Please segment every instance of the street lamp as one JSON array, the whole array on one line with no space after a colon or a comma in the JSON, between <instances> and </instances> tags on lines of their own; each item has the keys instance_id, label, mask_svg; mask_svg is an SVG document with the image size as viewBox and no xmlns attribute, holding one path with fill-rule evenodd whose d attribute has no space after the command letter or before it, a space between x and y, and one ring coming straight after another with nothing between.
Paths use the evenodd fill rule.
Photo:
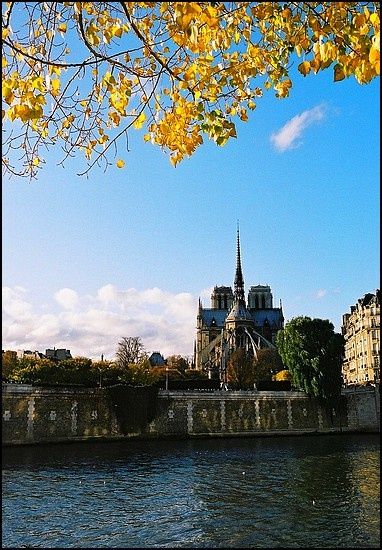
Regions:
<instances>
[{"instance_id":1,"label":"street lamp","mask_svg":"<svg viewBox=\"0 0 382 550\"><path fill-rule=\"evenodd\" d=\"M166 384L165 388L167 392L168 390L168 368L166 365Z\"/></svg>"},{"instance_id":2,"label":"street lamp","mask_svg":"<svg viewBox=\"0 0 382 550\"><path fill-rule=\"evenodd\" d=\"M99 388L102 388L102 371L100 367L98 367L99 375ZM101 354L101 363L105 362L104 361L104 356L105 355Z\"/></svg>"}]
</instances>

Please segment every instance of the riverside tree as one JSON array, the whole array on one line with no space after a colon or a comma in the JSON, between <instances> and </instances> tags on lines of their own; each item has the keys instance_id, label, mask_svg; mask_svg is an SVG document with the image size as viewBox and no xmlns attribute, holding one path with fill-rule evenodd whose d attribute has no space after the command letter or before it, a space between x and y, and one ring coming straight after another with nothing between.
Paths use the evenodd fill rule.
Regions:
<instances>
[{"instance_id":1,"label":"riverside tree","mask_svg":"<svg viewBox=\"0 0 382 550\"><path fill-rule=\"evenodd\" d=\"M168 357L167 356L166 362L167 366L171 369L176 369L183 373L189 366L188 360L184 357L180 355L172 355Z\"/></svg>"},{"instance_id":2,"label":"riverside tree","mask_svg":"<svg viewBox=\"0 0 382 550\"><path fill-rule=\"evenodd\" d=\"M303 77L331 68L335 82L353 76L361 84L368 83L379 74L380 10L377 2L4 2L2 12L3 61L2 112L4 131L2 160L5 172L34 178L44 162L45 148L61 145L63 162L80 150L85 154L86 164L82 174L101 162L107 168L112 159L120 169L124 166L130 130L142 130L143 139L157 145L167 152L174 165L194 152L206 136L220 146L236 135L236 120L246 121L265 91L272 89L277 98L287 98L292 87L291 68L294 63Z\"/></svg>"},{"instance_id":3,"label":"riverside tree","mask_svg":"<svg viewBox=\"0 0 382 550\"><path fill-rule=\"evenodd\" d=\"M266 348L257 350L257 356L254 360L254 382L257 383L263 381L271 381L273 376L274 375L283 369L283 366L281 358L277 350L272 348Z\"/></svg>"},{"instance_id":4,"label":"riverside tree","mask_svg":"<svg viewBox=\"0 0 382 550\"><path fill-rule=\"evenodd\" d=\"M127 368L131 365L140 363L144 359L146 358L146 353L142 342L140 337L124 337L119 341L116 356L116 365L121 368Z\"/></svg>"},{"instance_id":5,"label":"riverside tree","mask_svg":"<svg viewBox=\"0 0 382 550\"><path fill-rule=\"evenodd\" d=\"M290 372L292 384L297 390L303 391L310 395L318 397L333 406L340 397L342 380L341 373L341 366L343 351L343 339L342 335L334 332L334 326L329 320L313 319L309 317L301 316L292 319L286 323L285 328L277 333L276 341L277 347L283 362Z\"/></svg>"},{"instance_id":6,"label":"riverside tree","mask_svg":"<svg viewBox=\"0 0 382 550\"><path fill-rule=\"evenodd\" d=\"M116 360L112 366L118 374L118 379L120 383L126 383L132 385L150 385L154 383L156 379L152 372L152 369L145 349L140 337L124 337L119 341L116 356Z\"/></svg>"},{"instance_id":7,"label":"riverside tree","mask_svg":"<svg viewBox=\"0 0 382 550\"><path fill-rule=\"evenodd\" d=\"M255 380L254 365L253 359L242 348L238 348L230 356L227 367L227 377L229 385L231 388L239 390L243 389L244 390L253 389L253 385Z\"/></svg>"}]
</instances>

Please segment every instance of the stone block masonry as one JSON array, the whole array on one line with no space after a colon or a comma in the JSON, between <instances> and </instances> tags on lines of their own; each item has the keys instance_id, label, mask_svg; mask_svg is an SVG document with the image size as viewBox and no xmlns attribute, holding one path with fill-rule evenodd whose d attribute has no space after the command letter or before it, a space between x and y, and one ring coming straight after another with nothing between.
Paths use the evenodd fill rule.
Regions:
<instances>
[{"instance_id":1,"label":"stone block masonry","mask_svg":"<svg viewBox=\"0 0 382 550\"><path fill-rule=\"evenodd\" d=\"M379 388L368 388L344 393L342 412L336 414L321 407L318 401L300 392L242 392L217 391L212 393L196 392L161 391L151 388L122 386L102 389L70 388L46 388L12 384L4 384L3 388L2 413L3 445L18 445L108 439L154 438L177 437L220 437L313 434L334 432L379 431Z\"/></svg>"}]
</instances>

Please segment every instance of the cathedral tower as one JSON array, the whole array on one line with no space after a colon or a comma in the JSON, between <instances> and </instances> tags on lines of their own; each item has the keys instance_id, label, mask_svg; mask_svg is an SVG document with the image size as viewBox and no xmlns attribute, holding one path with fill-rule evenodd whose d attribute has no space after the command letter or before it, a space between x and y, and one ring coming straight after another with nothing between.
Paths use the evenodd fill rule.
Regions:
<instances>
[{"instance_id":1,"label":"cathedral tower","mask_svg":"<svg viewBox=\"0 0 382 550\"><path fill-rule=\"evenodd\" d=\"M211 378L219 378L222 383L226 382L226 368L231 354L239 348L244 349L246 353L252 356L256 356L256 350L262 347L274 347L275 338L278 330L282 329L284 320L280 300L280 308L273 308L273 299L270 287L266 285L251 286L248 295L248 305L246 304L243 272L241 262L241 256L240 235L238 226L236 240L236 265L233 288L225 286L215 286L211 296L211 308L204 308L199 300L197 319L197 332L195 352L195 368L206 371Z\"/></svg>"}]
</instances>

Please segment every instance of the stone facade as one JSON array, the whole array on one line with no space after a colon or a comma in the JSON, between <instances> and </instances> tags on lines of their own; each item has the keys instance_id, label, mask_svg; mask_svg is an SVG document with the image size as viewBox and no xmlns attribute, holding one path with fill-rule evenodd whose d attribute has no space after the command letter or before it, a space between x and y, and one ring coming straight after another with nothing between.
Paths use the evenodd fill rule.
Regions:
<instances>
[{"instance_id":1,"label":"stone facade","mask_svg":"<svg viewBox=\"0 0 382 550\"><path fill-rule=\"evenodd\" d=\"M379 384L380 378L380 364L379 360L380 352L380 292L378 289L375 294L369 293L357 301L356 305L351 307L351 313L346 313L343 317L342 331L345 341L344 356L342 369L343 379L345 386L365 384L371 382Z\"/></svg>"},{"instance_id":2,"label":"stone facade","mask_svg":"<svg viewBox=\"0 0 382 550\"><path fill-rule=\"evenodd\" d=\"M373 388L345 391L342 413L335 414L322 408L316 400L308 397L303 392L264 392L242 391L236 392L216 391L212 393L162 391L158 394L150 390L118 387L116 395L106 389L47 389L23 385L5 384L3 388L2 413L3 445L12 445L107 439L182 437L283 435L356 431L379 431L379 392Z\"/></svg>"}]
</instances>

